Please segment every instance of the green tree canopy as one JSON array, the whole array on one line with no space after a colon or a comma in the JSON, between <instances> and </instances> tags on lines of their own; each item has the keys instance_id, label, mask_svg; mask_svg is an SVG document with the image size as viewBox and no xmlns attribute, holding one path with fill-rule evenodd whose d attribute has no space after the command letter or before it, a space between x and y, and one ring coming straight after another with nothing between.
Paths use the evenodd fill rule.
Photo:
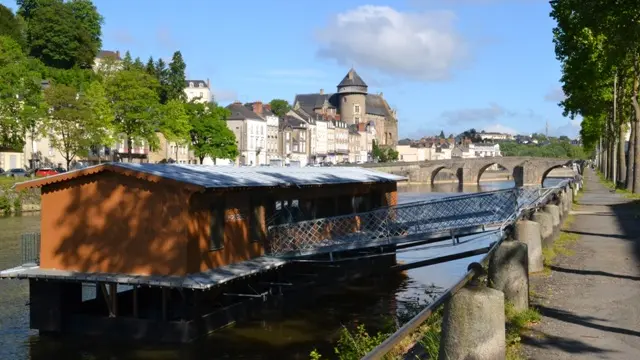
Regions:
<instances>
[{"instance_id":1,"label":"green tree canopy","mask_svg":"<svg viewBox=\"0 0 640 360\"><path fill-rule=\"evenodd\" d=\"M160 131L169 142L174 142L178 145L184 145L188 143L190 139L191 124L185 108L185 104L178 100L170 100L168 103L162 106L161 117ZM178 151L178 146L176 146L176 159L177 161Z\"/></svg>"},{"instance_id":2,"label":"green tree canopy","mask_svg":"<svg viewBox=\"0 0 640 360\"><path fill-rule=\"evenodd\" d=\"M106 90L108 100L112 107L114 115L114 128L117 134L124 134L129 162L132 158L132 146L143 141L147 143L152 150L158 147L158 139L155 133L159 125L157 121L158 97L156 91L158 84L156 80L143 71L133 70L123 70L115 73L107 83Z\"/></svg>"},{"instance_id":3,"label":"green tree canopy","mask_svg":"<svg viewBox=\"0 0 640 360\"><path fill-rule=\"evenodd\" d=\"M75 0L70 2L54 1L46 1L46 4L39 4L28 11L27 24L27 40L31 55L39 59L48 66L67 69L77 66L81 68L90 68L101 46L100 35L100 26L102 19L95 7L88 0Z\"/></svg>"},{"instance_id":4,"label":"green tree canopy","mask_svg":"<svg viewBox=\"0 0 640 360\"><path fill-rule=\"evenodd\" d=\"M228 128L225 120L230 114L229 110L214 103L207 103L207 104L191 102L187 104L187 111L191 128L190 134L191 140L191 148L194 152L195 156L199 158L201 165L205 157L210 157L215 160L218 159L233 159L237 158L238 154L236 139L234 133Z\"/></svg>"},{"instance_id":5,"label":"green tree canopy","mask_svg":"<svg viewBox=\"0 0 640 360\"><path fill-rule=\"evenodd\" d=\"M21 50L20 46L14 39L4 36L0 36L0 148L7 148L17 150L23 148L27 131L33 133L37 131L37 121L42 118L43 113L41 83L41 74L36 70L39 66L25 57Z\"/></svg>"},{"instance_id":6,"label":"green tree canopy","mask_svg":"<svg viewBox=\"0 0 640 360\"><path fill-rule=\"evenodd\" d=\"M17 42L23 50L26 46L26 40L24 34L24 29L23 22L17 17L13 13L10 9L3 5L0 5L0 36L7 36L11 38Z\"/></svg>"},{"instance_id":7,"label":"green tree canopy","mask_svg":"<svg viewBox=\"0 0 640 360\"><path fill-rule=\"evenodd\" d=\"M280 99L274 99L269 103L271 107L271 111L279 117L284 117L289 110L291 110L291 106L290 105L286 100Z\"/></svg>"},{"instance_id":8,"label":"green tree canopy","mask_svg":"<svg viewBox=\"0 0 640 360\"><path fill-rule=\"evenodd\" d=\"M184 102L186 101L186 95L184 91L186 79L185 70L186 72L186 65L179 50L173 54L172 60L169 65L166 75L165 81L163 85L164 89L164 98L160 98L162 103L166 103L171 100L178 100Z\"/></svg>"},{"instance_id":9,"label":"green tree canopy","mask_svg":"<svg viewBox=\"0 0 640 360\"><path fill-rule=\"evenodd\" d=\"M67 170L72 160L78 155L86 155L91 144L88 130L91 120L90 108L85 96L78 96L78 92L75 88L64 85L53 85L45 91L45 100L49 110L49 116L45 118L45 128L47 131L49 140L53 148L57 149L66 161Z\"/></svg>"}]
</instances>

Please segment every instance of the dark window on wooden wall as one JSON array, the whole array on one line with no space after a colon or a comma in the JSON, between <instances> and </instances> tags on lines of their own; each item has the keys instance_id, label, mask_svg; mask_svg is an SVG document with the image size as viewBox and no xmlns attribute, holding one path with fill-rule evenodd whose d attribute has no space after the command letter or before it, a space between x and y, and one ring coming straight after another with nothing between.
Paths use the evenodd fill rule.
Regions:
<instances>
[{"instance_id":1,"label":"dark window on wooden wall","mask_svg":"<svg viewBox=\"0 0 640 360\"><path fill-rule=\"evenodd\" d=\"M225 204L223 200L216 200L216 202L211 205L210 212L210 239L209 246L210 250L218 250L224 248L225 218L225 212L226 208Z\"/></svg>"},{"instance_id":2,"label":"dark window on wooden wall","mask_svg":"<svg viewBox=\"0 0 640 360\"><path fill-rule=\"evenodd\" d=\"M249 230L250 232L250 242L260 242L264 240L265 236L265 232L263 228L263 215L264 202L255 198L251 201Z\"/></svg>"},{"instance_id":3,"label":"dark window on wooden wall","mask_svg":"<svg viewBox=\"0 0 640 360\"><path fill-rule=\"evenodd\" d=\"M371 194L371 200L370 204L371 210L381 207L383 203L382 198L382 192L378 191L372 191Z\"/></svg>"},{"instance_id":4,"label":"dark window on wooden wall","mask_svg":"<svg viewBox=\"0 0 640 360\"><path fill-rule=\"evenodd\" d=\"M372 210L371 203L371 197L367 196L359 195L354 197L353 202L353 206L355 210L355 212L359 213L366 212Z\"/></svg>"}]
</instances>

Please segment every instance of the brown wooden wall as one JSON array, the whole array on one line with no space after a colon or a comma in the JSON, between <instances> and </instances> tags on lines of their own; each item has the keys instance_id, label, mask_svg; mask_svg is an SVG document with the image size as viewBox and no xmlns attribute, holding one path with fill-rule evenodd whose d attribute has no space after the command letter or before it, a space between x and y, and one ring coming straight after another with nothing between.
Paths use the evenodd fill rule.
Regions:
<instances>
[{"instance_id":1,"label":"brown wooden wall","mask_svg":"<svg viewBox=\"0 0 640 360\"><path fill-rule=\"evenodd\" d=\"M187 272L187 229L188 211L187 200L190 194L173 183L151 182L111 172L104 172L61 182L42 186L41 234L41 267L87 272L103 272L137 274L179 275Z\"/></svg>"},{"instance_id":2,"label":"brown wooden wall","mask_svg":"<svg viewBox=\"0 0 640 360\"><path fill-rule=\"evenodd\" d=\"M211 190L197 193L176 182L165 180L150 181L112 172L101 172L57 183L44 185L42 189L41 236L41 268L87 272L102 272L147 275L184 275L254 258L263 255L268 241L266 219L274 216L274 202L297 200L301 206L315 206L316 217L335 216L354 212L348 197L375 194L375 206L395 205L397 201L396 184L346 184L299 188ZM224 212L224 228L212 226L215 210L224 207ZM211 234L217 231L221 234L220 248L211 249Z\"/></svg>"},{"instance_id":3,"label":"brown wooden wall","mask_svg":"<svg viewBox=\"0 0 640 360\"><path fill-rule=\"evenodd\" d=\"M246 260L264 255L267 238L267 225L264 221L272 215L274 201L282 201L299 200L302 207L305 200L315 199L318 212L325 210L331 216L339 215L353 212L353 208L341 207L340 201L333 201L345 196L367 195L376 190L380 197L378 206L397 205L397 188L395 183L384 183L382 184L346 184L299 188L267 189L254 189L223 191L210 190L204 193L193 193L190 202L191 220L189 226L189 272L197 272ZM226 204L223 248L211 250L211 230L212 213L210 209L220 202ZM256 215L260 218L256 222L258 230L251 229L251 217ZM257 212L253 211L252 203L257 204ZM324 203L320 199L331 200Z\"/></svg>"}]
</instances>

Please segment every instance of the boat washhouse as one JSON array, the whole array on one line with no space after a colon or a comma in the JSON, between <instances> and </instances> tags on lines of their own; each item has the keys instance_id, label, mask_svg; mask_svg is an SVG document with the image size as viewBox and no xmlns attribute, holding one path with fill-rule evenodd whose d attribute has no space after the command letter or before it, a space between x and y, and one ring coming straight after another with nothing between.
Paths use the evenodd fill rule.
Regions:
<instances>
[{"instance_id":1,"label":"boat washhouse","mask_svg":"<svg viewBox=\"0 0 640 360\"><path fill-rule=\"evenodd\" d=\"M16 184L16 189L41 188L41 229L37 257L34 262L0 272L0 278L28 279L29 283L30 326L42 333L95 335L110 338L141 339L165 342L187 342L253 313L270 297L314 286L321 281L339 281L395 265L394 244L356 244L348 235L365 232L361 214L392 207L397 204L397 183L404 177L358 168L308 168L230 167L197 165L108 163L66 173ZM322 267L308 259L333 259L369 247L386 255L349 261L350 266ZM286 224L304 224L305 233L291 233ZM339 219L330 226L319 226L315 219L332 218Z\"/></svg>"}]
</instances>

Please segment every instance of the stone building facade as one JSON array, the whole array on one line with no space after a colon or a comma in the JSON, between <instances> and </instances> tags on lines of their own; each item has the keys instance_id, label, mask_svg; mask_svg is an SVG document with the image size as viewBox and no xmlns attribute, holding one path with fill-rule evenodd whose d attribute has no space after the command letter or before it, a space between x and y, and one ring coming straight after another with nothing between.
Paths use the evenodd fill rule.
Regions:
<instances>
[{"instance_id":1,"label":"stone building facade","mask_svg":"<svg viewBox=\"0 0 640 360\"><path fill-rule=\"evenodd\" d=\"M374 94L368 93L368 86L356 72L353 67L338 85L336 93L326 93L321 89L319 93L303 94L296 95L293 104L293 109L300 109L309 114L318 114L328 120L340 120L349 125L364 123L375 128L376 142L382 146L396 147L398 139L398 121L396 111L389 106L382 93Z\"/></svg>"}]
</instances>

